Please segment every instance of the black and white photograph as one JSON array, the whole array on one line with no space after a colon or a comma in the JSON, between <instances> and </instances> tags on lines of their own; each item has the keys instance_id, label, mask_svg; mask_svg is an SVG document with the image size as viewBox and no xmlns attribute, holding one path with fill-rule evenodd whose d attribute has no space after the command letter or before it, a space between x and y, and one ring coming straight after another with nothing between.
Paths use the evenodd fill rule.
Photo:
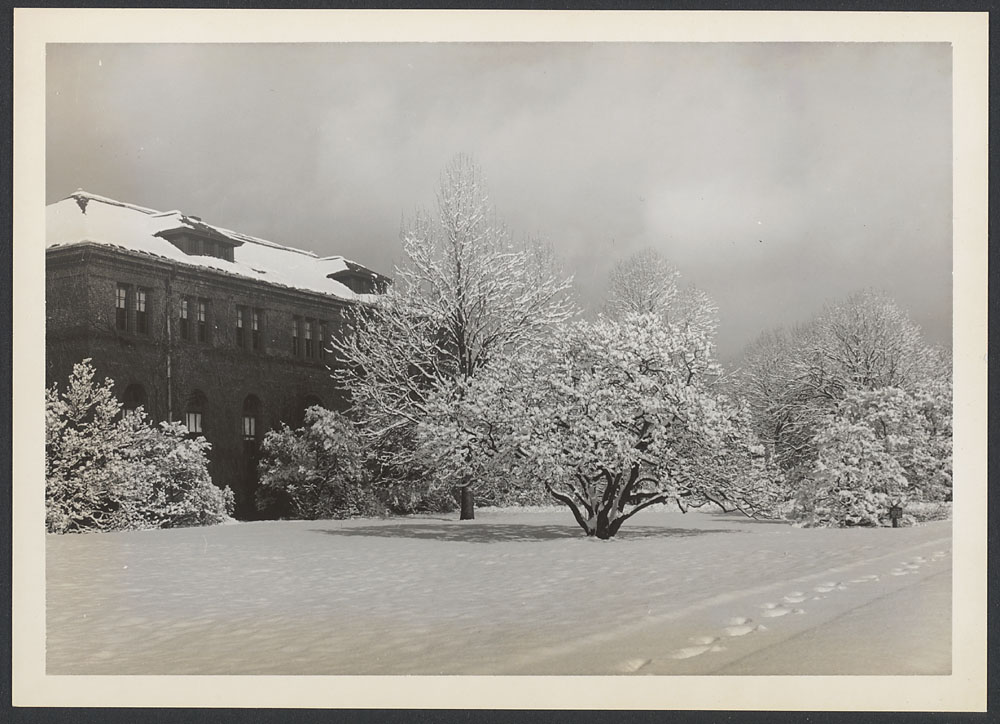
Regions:
<instances>
[{"instance_id":1,"label":"black and white photograph","mask_svg":"<svg viewBox=\"0 0 1000 724\"><path fill-rule=\"evenodd\" d=\"M15 330L34 327L35 356L15 362L15 412L33 443L15 446L15 543L30 540L37 567L15 557L15 631L15 669L24 701L114 706L117 676L219 682L219 705L412 706L422 691L442 707L498 707L519 686L529 706L687 708L793 707L977 710L985 701L985 561L985 14L868 19L800 18L769 12L766 28L693 24L698 13L550 14L442 13L464 31L414 15L222 11L187 37L179 29L199 11L146 11L112 34L107 10L21 13L33 94L22 94L14 132L38 137L15 161L15 262ZM155 692L143 689L152 705L206 704L211 699ZM270 676L296 692L283 699L256 691ZM301 693L316 676L347 698ZM567 35L545 40L558 16ZM729 700L692 698L722 688Z\"/></svg>"}]
</instances>

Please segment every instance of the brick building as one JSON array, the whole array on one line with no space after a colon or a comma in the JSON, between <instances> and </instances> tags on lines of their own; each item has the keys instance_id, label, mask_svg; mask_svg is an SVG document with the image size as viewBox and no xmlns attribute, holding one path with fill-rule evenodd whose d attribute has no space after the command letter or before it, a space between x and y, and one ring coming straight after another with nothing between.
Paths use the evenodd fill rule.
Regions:
<instances>
[{"instance_id":1,"label":"brick building","mask_svg":"<svg viewBox=\"0 0 1000 724\"><path fill-rule=\"evenodd\" d=\"M257 450L265 432L282 424L300 425L307 406L319 404L335 410L346 405L329 376L330 355L323 341L340 330L345 309L385 290L389 279L339 256L323 257L211 225L177 211L159 212L80 191L47 207L46 254L46 382L64 385L74 363L90 357L100 378L112 377L118 397L129 407L143 406L154 420L179 420L212 443L209 469L216 484L234 488L238 518L257 518L254 502Z\"/></svg>"}]
</instances>

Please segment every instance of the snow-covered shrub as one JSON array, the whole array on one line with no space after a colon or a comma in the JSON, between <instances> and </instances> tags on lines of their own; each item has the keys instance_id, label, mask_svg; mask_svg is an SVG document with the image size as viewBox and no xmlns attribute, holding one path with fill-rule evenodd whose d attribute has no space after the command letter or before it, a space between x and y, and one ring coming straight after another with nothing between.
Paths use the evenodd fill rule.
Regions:
<instances>
[{"instance_id":1,"label":"snow-covered shrub","mask_svg":"<svg viewBox=\"0 0 1000 724\"><path fill-rule=\"evenodd\" d=\"M126 458L131 457L135 476L134 484L143 488L136 507L136 513L146 523L143 527L171 527L216 524L223 521L232 513L235 503L233 491L229 488L221 489L212 483L207 468L207 454L211 444L200 437L188 438L186 426L178 422L162 422L154 434L141 438L142 444L126 451Z\"/></svg>"},{"instance_id":2,"label":"snow-covered shrub","mask_svg":"<svg viewBox=\"0 0 1000 724\"><path fill-rule=\"evenodd\" d=\"M709 330L689 325L675 325L656 314L626 314L623 319L575 323L553 336L548 345L525 354L498 358L475 377L454 388L440 388L428 408L433 412L420 427L423 450L436 460L436 469L458 477L472 473L488 481L507 471L529 491L541 489L571 509L578 524L588 535L610 539L632 515L651 505L674 500L683 508L711 503L752 513L769 499L769 480L762 448L754 442L745 421L747 414L714 389L719 369L713 361Z\"/></svg>"},{"instance_id":3,"label":"snow-covered shrub","mask_svg":"<svg viewBox=\"0 0 1000 724\"><path fill-rule=\"evenodd\" d=\"M502 471L496 471L492 473L490 478L480 478L476 489L476 506L481 507L501 508L551 506L552 498L542 486L534 485L529 482L515 482L513 477L517 469Z\"/></svg>"},{"instance_id":4,"label":"snow-covered shrub","mask_svg":"<svg viewBox=\"0 0 1000 724\"><path fill-rule=\"evenodd\" d=\"M906 494L907 480L898 462L886 451L871 428L864 424L836 418L816 436L820 452L811 484L800 492L802 511L797 517L804 518L809 525L876 526L888 515L890 505L901 503Z\"/></svg>"},{"instance_id":5,"label":"snow-covered shrub","mask_svg":"<svg viewBox=\"0 0 1000 724\"><path fill-rule=\"evenodd\" d=\"M207 469L207 441L186 438L186 429L177 423L152 427L141 408L125 412L112 393L114 381L107 379L101 384L94 383L95 370L88 359L74 366L66 390L61 393L55 385L46 390L46 530L60 533L93 530L119 530L220 523L229 517L233 507L232 490L221 490L211 483Z\"/></svg>"},{"instance_id":6,"label":"snow-covered shrub","mask_svg":"<svg viewBox=\"0 0 1000 724\"><path fill-rule=\"evenodd\" d=\"M304 425L296 430L283 425L281 429L268 432L263 441L263 457L260 464L260 486L257 493L258 506L263 507L277 502L287 507L290 517L306 519L341 518L381 514L385 510L372 494L364 464L359 438L351 423L337 412L316 406L306 410Z\"/></svg>"},{"instance_id":7,"label":"snow-covered shrub","mask_svg":"<svg viewBox=\"0 0 1000 724\"><path fill-rule=\"evenodd\" d=\"M952 502L936 501L931 502L923 501L909 501L904 508L904 516L910 516L914 522L920 523L929 521L951 519L952 515Z\"/></svg>"},{"instance_id":8,"label":"snow-covered shrub","mask_svg":"<svg viewBox=\"0 0 1000 724\"><path fill-rule=\"evenodd\" d=\"M911 502L948 500L951 495L951 455L950 384L919 385L914 394L897 387L850 390L814 436L818 452L810 481L799 490L797 518L810 525L879 525L888 520L889 506Z\"/></svg>"}]
</instances>

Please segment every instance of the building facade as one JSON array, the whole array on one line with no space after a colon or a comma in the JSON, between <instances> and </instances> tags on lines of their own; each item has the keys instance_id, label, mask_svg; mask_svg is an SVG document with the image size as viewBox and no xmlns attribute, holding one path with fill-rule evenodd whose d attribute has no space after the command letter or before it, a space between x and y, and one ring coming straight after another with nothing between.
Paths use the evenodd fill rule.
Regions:
<instances>
[{"instance_id":1,"label":"building facade","mask_svg":"<svg viewBox=\"0 0 1000 724\"><path fill-rule=\"evenodd\" d=\"M120 400L130 409L142 405L153 420L181 421L212 444L209 467L214 483L234 489L239 519L261 517L254 504L260 444L265 433L282 425L300 426L306 408L314 404L342 410L347 402L330 377L330 367L336 363L326 345L331 336L342 333L345 310L384 291L389 279L341 257L323 257L214 226L175 211L163 213L80 191L47 208L46 287L46 381L63 386L74 364L90 357L100 379L111 377Z\"/></svg>"}]
</instances>

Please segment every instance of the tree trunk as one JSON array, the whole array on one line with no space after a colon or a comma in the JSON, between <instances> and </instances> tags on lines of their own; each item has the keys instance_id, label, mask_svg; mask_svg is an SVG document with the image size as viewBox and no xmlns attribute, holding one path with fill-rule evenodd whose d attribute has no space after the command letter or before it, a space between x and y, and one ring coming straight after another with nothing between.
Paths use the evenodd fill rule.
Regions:
<instances>
[{"instance_id":1,"label":"tree trunk","mask_svg":"<svg viewBox=\"0 0 1000 724\"><path fill-rule=\"evenodd\" d=\"M610 539L614 534L611 529L611 526L608 519L607 510L606 509L600 511L596 517L596 524L594 534L598 539L605 540Z\"/></svg>"},{"instance_id":2,"label":"tree trunk","mask_svg":"<svg viewBox=\"0 0 1000 724\"><path fill-rule=\"evenodd\" d=\"M465 485L460 488L460 520L472 520L475 518L474 511L474 497L471 485Z\"/></svg>"},{"instance_id":3,"label":"tree trunk","mask_svg":"<svg viewBox=\"0 0 1000 724\"><path fill-rule=\"evenodd\" d=\"M621 517L615 517L613 520L608 518L610 509L605 509L600 511L596 517L596 522L593 532L588 532L588 535L593 535L602 540L610 539L616 535L624 521Z\"/></svg>"}]
</instances>

